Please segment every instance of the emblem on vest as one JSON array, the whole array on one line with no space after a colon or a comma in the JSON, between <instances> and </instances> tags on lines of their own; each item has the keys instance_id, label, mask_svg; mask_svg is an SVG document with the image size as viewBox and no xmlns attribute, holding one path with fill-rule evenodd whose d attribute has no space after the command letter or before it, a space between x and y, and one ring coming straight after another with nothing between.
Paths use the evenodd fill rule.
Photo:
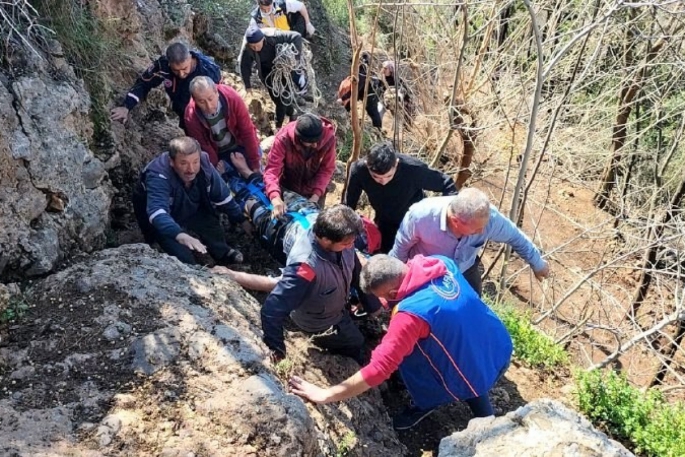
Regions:
<instances>
[{"instance_id":1,"label":"emblem on vest","mask_svg":"<svg viewBox=\"0 0 685 457\"><path fill-rule=\"evenodd\" d=\"M172 87L173 82L172 81L168 79L164 79L164 85L167 89L168 88Z\"/></svg>"},{"instance_id":2,"label":"emblem on vest","mask_svg":"<svg viewBox=\"0 0 685 457\"><path fill-rule=\"evenodd\" d=\"M448 271L444 276L431 280L431 287L437 294L446 299L450 300L454 299L458 297L460 292L460 288L458 283L451 272Z\"/></svg>"}]
</instances>

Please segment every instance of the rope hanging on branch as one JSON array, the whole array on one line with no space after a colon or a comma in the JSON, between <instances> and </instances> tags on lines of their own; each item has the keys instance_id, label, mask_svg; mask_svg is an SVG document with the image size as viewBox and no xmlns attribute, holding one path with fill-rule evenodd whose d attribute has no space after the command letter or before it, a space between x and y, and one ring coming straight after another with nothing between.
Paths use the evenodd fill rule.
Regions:
<instances>
[{"instance_id":1,"label":"rope hanging on branch","mask_svg":"<svg viewBox=\"0 0 685 457\"><path fill-rule=\"evenodd\" d=\"M312 56L311 51L305 46L303 46L303 55L301 58L294 44L290 43L278 44L276 48L277 53L273 63L273 68L265 82L266 86L270 89L273 94L281 99L284 105L289 106L291 105L300 110L304 110L300 104L304 101L297 95L301 92L310 93L313 98L313 104L312 108L316 108L321 98L321 94L318 90L316 83L315 72L310 64ZM293 74L297 74L296 80L303 75L306 79L306 85L304 91L299 87L293 77Z\"/></svg>"}]
</instances>

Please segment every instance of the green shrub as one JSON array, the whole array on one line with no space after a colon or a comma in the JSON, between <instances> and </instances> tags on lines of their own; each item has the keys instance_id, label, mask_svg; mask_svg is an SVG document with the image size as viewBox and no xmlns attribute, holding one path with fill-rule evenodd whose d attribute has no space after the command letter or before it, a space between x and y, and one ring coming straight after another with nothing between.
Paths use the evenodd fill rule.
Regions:
<instances>
[{"instance_id":1,"label":"green shrub","mask_svg":"<svg viewBox=\"0 0 685 457\"><path fill-rule=\"evenodd\" d=\"M528 315L519 312L509 305L496 304L491 306L503 322L512 337L514 348L514 357L533 367L551 368L567 364L569 360L567 352L549 337L534 327Z\"/></svg>"},{"instance_id":2,"label":"green shrub","mask_svg":"<svg viewBox=\"0 0 685 457\"><path fill-rule=\"evenodd\" d=\"M20 319L26 314L29 309L29 306L25 300L20 295L11 297L7 306L0 314L0 324L9 323L16 321Z\"/></svg>"},{"instance_id":3,"label":"green shrub","mask_svg":"<svg viewBox=\"0 0 685 457\"><path fill-rule=\"evenodd\" d=\"M345 457L349 455L354 448L357 439L354 431L348 431L341 439L337 444L336 457Z\"/></svg>"},{"instance_id":4,"label":"green shrub","mask_svg":"<svg viewBox=\"0 0 685 457\"><path fill-rule=\"evenodd\" d=\"M672 405L665 402L660 392L652 389L643 392L630 385L625 376L611 372L604 373L597 370L589 372L580 372L576 374L577 382L577 399L579 408L593 423L602 428L616 438L635 444L635 451L651 457L681 457L685 455L685 406L680 403Z\"/></svg>"}]
</instances>

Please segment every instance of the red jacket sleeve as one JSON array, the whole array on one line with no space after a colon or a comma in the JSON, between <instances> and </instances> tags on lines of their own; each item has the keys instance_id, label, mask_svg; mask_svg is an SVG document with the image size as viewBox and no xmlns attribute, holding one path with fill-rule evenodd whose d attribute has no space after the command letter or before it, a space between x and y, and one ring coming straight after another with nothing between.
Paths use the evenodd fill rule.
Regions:
<instances>
[{"instance_id":1,"label":"red jacket sleeve","mask_svg":"<svg viewBox=\"0 0 685 457\"><path fill-rule=\"evenodd\" d=\"M218 162L218 152L214 144L209 136L209 129L204 127L195 112L196 108L194 102L191 97L191 100L185 111L184 118L186 135L191 137L198 141L202 150L208 154L211 163L216 166Z\"/></svg>"},{"instance_id":2,"label":"red jacket sleeve","mask_svg":"<svg viewBox=\"0 0 685 457\"><path fill-rule=\"evenodd\" d=\"M319 169L315 176L313 177L312 184L313 193L319 196L323 195L332 177L335 170L336 150L336 144L335 135L331 133L331 138L327 144L327 148L325 152Z\"/></svg>"},{"instance_id":3,"label":"red jacket sleeve","mask_svg":"<svg viewBox=\"0 0 685 457\"><path fill-rule=\"evenodd\" d=\"M260 170L259 144L256 133L255 127L251 119L246 105L242 98L233 90L227 97L231 103L230 115L235 116L235 133L231 132L236 138L237 142L245 148L247 163L251 170L255 171Z\"/></svg>"},{"instance_id":4,"label":"red jacket sleeve","mask_svg":"<svg viewBox=\"0 0 685 457\"><path fill-rule=\"evenodd\" d=\"M286 148L282 137L277 136L271 149L268 155L268 159L263 176L267 198L271 199L276 195L281 195L280 183L280 179L283 170L285 158Z\"/></svg>"},{"instance_id":5,"label":"red jacket sleeve","mask_svg":"<svg viewBox=\"0 0 685 457\"><path fill-rule=\"evenodd\" d=\"M388 330L381 342L372 353L370 363L360 370L362 376L365 382L372 387L376 386L388 379L393 372L397 370L403 359L411 353L418 340L427 337L430 333L430 328L427 322L417 316L404 312L399 312L391 318Z\"/></svg>"}]
</instances>

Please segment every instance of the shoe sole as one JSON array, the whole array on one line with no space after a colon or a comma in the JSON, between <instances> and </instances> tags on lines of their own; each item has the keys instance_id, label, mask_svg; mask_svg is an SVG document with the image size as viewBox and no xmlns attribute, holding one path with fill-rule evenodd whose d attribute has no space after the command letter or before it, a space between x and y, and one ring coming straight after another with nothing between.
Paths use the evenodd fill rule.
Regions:
<instances>
[{"instance_id":1,"label":"shoe sole","mask_svg":"<svg viewBox=\"0 0 685 457\"><path fill-rule=\"evenodd\" d=\"M398 426L400 427L396 426L393 425L394 430L398 431L402 431L410 429L414 427L427 417L435 411L433 410L429 410L421 416L415 421L411 424L410 425Z\"/></svg>"}]
</instances>

